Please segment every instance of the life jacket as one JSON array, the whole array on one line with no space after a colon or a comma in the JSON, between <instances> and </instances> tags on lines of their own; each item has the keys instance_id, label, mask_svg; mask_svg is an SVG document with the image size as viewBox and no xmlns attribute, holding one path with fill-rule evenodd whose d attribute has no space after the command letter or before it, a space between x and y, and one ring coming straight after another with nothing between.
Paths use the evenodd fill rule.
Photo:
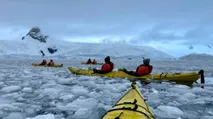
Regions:
<instances>
[{"instance_id":1,"label":"life jacket","mask_svg":"<svg viewBox=\"0 0 213 119\"><path fill-rule=\"evenodd\" d=\"M90 64L93 62L90 60L89 60L85 63Z\"/></svg>"},{"instance_id":2,"label":"life jacket","mask_svg":"<svg viewBox=\"0 0 213 119\"><path fill-rule=\"evenodd\" d=\"M48 63L46 61L41 61L43 62L39 64L41 65L46 65Z\"/></svg>"},{"instance_id":3,"label":"life jacket","mask_svg":"<svg viewBox=\"0 0 213 119\"><path fill-rule=\"evenodd\" d=\"M101 70L104 72L110 72L114 69L114 65L111 61L110 63L106 63L102 66Z\"/></svg>"},{"instance_id":4,"label":"life jacket","mask_svg":"<svg viewBox=\"0 0 213 119\"><path fill-rule=\"evenodd\" d=\"M113 71L114 67L114 65L111 61L110 66L111 67L110 71Z\"/></svg>"},{"instance_id":5,"label":"life jacket","mask_svg":"<svg viewBox=\"0 0 213 119\"><path fill-rule=\"evenodd\" d=\"M95 60L93 60L92 64L97 64L97 61Z\"/></svg>"},{"instance_id":6,"label":"life jacket","mask_svg":"<svg viewBox=\"0 0 213 119\"><path fill-rule=\"evenodd\" d=\"M50 62L46 65L51 66L55 65L54 64L54 62Z\"/></svg>"},{"instance_id":7,"label":"life jacket","mask_svg":"<svg viewBox=\"0 0 213 119\"><path fill-rule=\"evenodd\" d=\"M149 74L152 72L152 67L153 69L152 65L147 65L141 64L143 65L138 66L136 70L136 74L139 76L141 76Z\"/></svg>"}]
</instances>

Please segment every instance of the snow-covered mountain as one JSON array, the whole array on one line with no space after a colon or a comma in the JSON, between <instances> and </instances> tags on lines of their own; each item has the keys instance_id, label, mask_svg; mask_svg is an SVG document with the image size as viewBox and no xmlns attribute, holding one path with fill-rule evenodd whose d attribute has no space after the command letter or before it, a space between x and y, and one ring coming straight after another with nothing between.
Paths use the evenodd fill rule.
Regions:
<instances>
[{"instance_id":1,"label":"snow-covered mountain","mask_svg":"<svg viewBox=\"0 0 213 119\"><path fill-rule=\"evenodd\" d=\"M50 46L50 42L48 41L47 43L47 38L48 40L49 36L43 35L41 32L40 28L38 27L34 27L25 35L27 36L23 36L22 39L23 40L26 42L23 44L28 44L31 48L32 46L31 50L32 49L38 50L36 51L42 54L42 56L45 56L47 54L55 54L53 53L57 52L57 48L54 46Z\"/></svg>"},{"instance_id":2,"label":"snow-covered mountain","mask_svg":"<svg viewBox=\"0 0 213 119\"><path fill-rule=\"evenodd\" d=\"M84 43L70 42L61 40L49 39L49 37L42 34L40 28L36 27L34 27L20 40L0 40L0 55L10 57L18 57L23 56L21 57L34 56L39 57L43 56L48 57L69 58L83 57L86 58L90 57L91 58L102 58L107 56L108 55L114 58L124 58L128 59L135 58L150 58L154 60L160 60L165 59L163 60L175 59L174 57L166 53L148 46L139 46L124 44L112 43L114 44L106 43L100 43L102 44L94 43Z\"/></svg>"},{"instance_id":3,"label":"snow-covered mountain","mask_svg":"<svg viewBox=\"0 0 213 119\"><path fill-rule=\"evenodd\" d=\"M205 61L209 60L213 60L213 56L209 54L201 53L203 54L193 53L191 54L180 57L181 60L201 60Z\"/></svg>"},{"instance_id":4,"label":"snow-covered mountain","mask_svg":"<svg viewBox=\"0 0 213 119\"><path fill-rule=\"evenodd\" d=\"M211 44L207 44L205 45L198 45L194 46L190 45L188 48L188 51L187 49L184 51L188 53L186 54L191 54L196 53L201 54L205 53L203 54L209 54L213 55L213 48Z\"/></svg>"},{"instance_id":5,"label":"snow-covered mountain","mask_svg":"<svg viewBox=\"0 0 213 119\"><path fill-rule=\"evenodd\" d=\"M48 48L54 48L54 45L49 43L42 43L37 40L31 40L33 39L29 37L31 36L27 36L26 35L25 40L0 40L0 54L3 55L10 55L14 54L19 55L42 55L41 51L42 51L46 54L44 55L51 55L51 54L48 50Z\"/></svg>"},{"instance_id":6,"label":"snow-covered mountain","mask_svg":"<svg viewBox=\"0 0 213 119\"><path fill-rule=\"evenodd\" d=\"M66 58L85 57L97 57L102 58L108 55L115 58L143 58L141 57L150 58L155 60L170 59L174 59L174 57L168 54L161 51L148 46L138 46L123 44L107 44L87 43L81 43L62 41L58 42L58 41L53 40L49 43L48 44L42 43L36 40L32 40L30 37L26 37L29 39L23 40L0 40L0 55L19 55L38 56L42 56L40 52L40 49L44 51L46 56L54 56L62 58ZM47 50L48 47L52 47L54 46L58 47L57 48L57 52L56 52L52 54Z\"/></svg>"},{"instance_id":7,"label":"snow-covered mountain","mask_svg":"<svg viewBox=\"0 0 213 119\"><path fill-rule=\"evenodd\" d=\"M107 55L111 56L115 58L142 58L142 57L146 58L150 58L158 60L159 59L174 59L174 57L168 54L161 51L148 46L138 46L123 44L110 44L102 43L104 44L88 43L71 43L70 46L69 51L62 54L62 55L67 56L69 56L69 54L73 54L74 56L78 56L97 57L104 57Z\"/></svg>"}]
</instances>

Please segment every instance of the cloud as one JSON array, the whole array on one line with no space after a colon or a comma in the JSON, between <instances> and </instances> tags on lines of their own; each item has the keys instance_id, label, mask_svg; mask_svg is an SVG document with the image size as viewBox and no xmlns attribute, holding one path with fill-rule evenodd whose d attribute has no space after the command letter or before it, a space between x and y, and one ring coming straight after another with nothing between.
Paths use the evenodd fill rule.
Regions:
<instances>
[{"instance_id":1,"label":"cloud","mask_svg":"<svg viewBox=\"0 0 213 119\"><path fill-rule=\"evenodd\" d=\"M176 41L180 40L179 41L183 40L185 41L184 44L200 44L209 43L213 43L213 23L211 26L211 24L209 25L202 25L190 27L187 28L187 27L180 29L176 29L174 30L170 27L165 26L167 25L162 25L154 27L150 29L145 30L142 32L137 36L130 40L129 42L135 44L147 42L160 41L165 42Z\"/></svg>"},{"instance_id":2,"label":"cloud","mask_svg":"<svg viewBox=\"0 0 213 119\"><path fill-rule=\"evenodd\" d=\"M122 37L106 37L108 38L104 38L100 40L100 43L105 43L118 44L127 44L128 42L126 38Z\"/></svg>"},{"instance_id":3,"label":"cloud","mask_svg":"<svg viewBox=\"0 0 213 119\"><path fill-rule=\"evenodd\" d=\"M101 39L105 38L114 40L117 42L117 37L122 37L126 40L122 40L119 42L142 43L149 41L160 41L165 42L179 40L186 40L188 44L193 43L201 43L201 39L207 42L211 42L212 37L211 32L212 32L213 18L212 14L213 4L212 0L199 1L191 0L136 0L132 1L126 0L109 0L105 1L95 0L91 0L87 1L83 0L14 0L1 0L0 3L0 27L2 32L5 28L13 30L16 27L24 31L28 31L32 26L39 26L45 34L54 37L65 37L69 39L76 38L80 40L91 38ZM4 31L5 37L9 37L9 31Z\"/></svg>"}]
</instances>

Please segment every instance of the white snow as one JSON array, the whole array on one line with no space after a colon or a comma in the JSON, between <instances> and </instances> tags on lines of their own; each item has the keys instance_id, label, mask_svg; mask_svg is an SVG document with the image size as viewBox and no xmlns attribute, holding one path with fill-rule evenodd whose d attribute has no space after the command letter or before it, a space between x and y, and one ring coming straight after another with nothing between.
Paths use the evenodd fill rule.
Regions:
<instances>
[{"instance_id":1,"label":"white snow","mask_svg":"<svg viewBox=\"0 0 213 119\"><path fill-rule=\"evenodd\" d=\"M65 110L76 111L82 108L92 109L96 107L98 103L96 102L98 101L92 98L84 99L77 98L79 99L74 100L73 102L69 103L68 104L64 106L58 105L58 106L61 110Z\"/></svg>"},{"instance_id":2,"label":"white snow","mask_svg":"<svg viewBox=\"0 0 213 119\"><path fill-rule=\"evenodd\" d=\"M179 101L182 101L182 103L187 103L193 100L195 100L196 96L195 94L191 93L187 93L183 94L183 95L179 97Z\"/></svg>"},{"instance_id":3,"label":"white snow","mask_svg":"<svg viewBox=\"0 0 213 119\"><path fill-rule=\"evenodd\" d=\"M29 117L25 119L55 119L55 116L52 114L48 114L46 115L39 115L35 117L29 118Z\"/></svg>"},{"instance_id":4,"label":"white snow","mask_svg":"<svg viewBox=\"0 0 213 119\"><path fill-rule=\"evenodd\" d=\"M92 112L90 109L86 108L82 108L78 109L72 117L74 118L81 119L85 118L86 119L86 117L90 116Z\"/></svg>"},{"instance_id":5,"label":"white snow","mask_svg":"<svg viewBox=\"0 0 213 119\"><path fill-rule=\"evenodd\" d=\"M148 97L148 101L147 101L150 105L154 106L158 106L155 104L159 104L161 102L161 98L160 100L159 94L155 93L150 93Z\"/></svg>"},{"instance_id":6,"label":"white snow","mask_svg":"<svg viewBox=\"0 0 213 119\"><path fill-rule=\"evenodd\" d=\"M0 52L1 50L0 54L5 55L11 55L9 54L18 55L41 55L40 50L42 50L46 53L44 54L50 55L50 54L47 50L47 48L52 46L52 44L48 43L42 43L37 40L33 39L29 36L26 36L24 40L0 40L0 49L1 47Z\"/></svg>"},{"instance_id":7,"label":"white snow","mask_svg":"<svg viewBox=\"0 0 213 119\"><path fill-rule=\"evenodd\" d=\"M64 95L59 97L59 99L64 100L62 101L66 101L69 100L67 101L74 99L75 95L69 94L68 95Z\"/></svg>"},{"instance_id":8,"label":"white snow","mask_svg":"<svg viewBox=\"0 0 213 119\"><path fill-rule=\"evenodd\" d=\"M208 54L213 55L213 51L212 46L211 44L205 45L201 44L199 45L193 46L193 49L186 50L185 52L189 53L190 54L196 54L194 53L199 54Z\"/></svg>"},{"instance_id":9,"label":"white snow","mask_svg":"<svg viewBox=\"0 0 213 119\"><path fill-rule=\"evenodd\" d=\"M205 60L205 61L209 60L213 60L213 56L209 54L203 53L198 54L200 53L193 53L191 54L190 54L180 57L181 60Z\"/></svg>"},{"instance_id":10,"label":"white snow","mask_svg":"<svg viewBox=\"0 0 213 119\"><path fill-rule=\"evenodd\" d=\"M36 113L36 110L33 108L26 108L25 111L26 115L30 117Z\"/></svg>"},{"instance_id":11,"label":"white snow","mask_svg":"<svg viewBox=\"0 0 213 119\"><path fill-rule=\"evenodd\" d=\"M15 113L11 113L6 117L2 119L24 119L23 115L21 113L13 112Z\"/></svg>"},{"instance_id":12,"label":"white snow","mask_svg":"<svg viewBox=\"0 0 213 119\"><path fill-rule=\"evenodd\" d=\"M81 86L74 86L71 90L72 93L76 95L88 95L89 92L87 91L89 90Z\"/></svg>"},{"instance_id":13,"label":"white snow","mask_svg":"<svg viewBox=\"0 0 213 119\"><path fill-rule=\"evenodd\" d=\"M30 87L26 87L22 89L23 92L30 93L32 92L32 88Z\"/></svg>"},{"instance_id":14,"label":"white snow","mask_svg":"<svg viewBox=\"0 0 213 119\"><path fill-rule=\"evenodd\" d=\"M16 107L10 104L0 104L0 110L9 111L17 111L20 110Z\"/></svg>"},{"instance_id":15,"label":"white snow","mask_svg":"<svg viewBox=\"0 0 213 119\"><path fill-rule=\"evenodd\" d=\"M55 40L52 40L48 39L47 43L42 43L37 40L33 39L29 36L25 36L27 37L23 40L0 40L0 55L5 56L6 56L6 58L12 57L17 58L22 57L29 58L32 56L39 58L41 58L41 55L40 50L44 51L47 57L48 56L53 56L59 58L74 58L78 57L91 58L91 57L96 58L105 57L108 55L112 57L119 58L126 58L124 59L133 58L139 58L141 59L143 57L147 58L151 58L153 60L172 60L175 58L174 57L166 53L148 46L136 46L124 44L107 44L85 43L81 43L62 41L59 42ZM54 46L59 50L53 54L50 54L47 49L49 47L54 47Z\"/></svg>"},{"instance_id":16,"label":"white snow","mask_svg":"<svg viewBox=\"0 0 213 119\"><path fill-rule=\"evenodd\" d=\"M60 89L54 88L45 88L39 95L40 98L44 98L45 96L49 96L49 98L53 99L58 98L60 91Z\"/></svg>"},{"instance_id":17,"label":"white snow","mask_svg":"<svg viewBox=\"0 0 213 119\"><path fill-rule=\"evenodd\" d=\"M20 91L21 89L21 87L19 86L8 86L3 88L2 87L1 92L5 92L6 93Z\"/></svg>"},{"instance_id":18,"label":"white snow","mask_svg":"<svg viewBox=\"0 0 213 119\"><path fill-rule=\"evenodd\" d=\"M168 106L158 106L156 112L159 117L164 118L168 118L173 119L183 116L184 112L183 114L183 111L176 107Z\"/></svg>"},{"instance_id":19,"label":"white snow","mask_svg":"<svg viewBox=\"0 0 213 119\"><path fill-rule=\"evenodd\" d=\"M57 82L60 84L68 84L72 83L73 79L74 78L69 78L65 79L63 78L59 78L58 80L57 78Z\"/></svg>"}]
</instances>

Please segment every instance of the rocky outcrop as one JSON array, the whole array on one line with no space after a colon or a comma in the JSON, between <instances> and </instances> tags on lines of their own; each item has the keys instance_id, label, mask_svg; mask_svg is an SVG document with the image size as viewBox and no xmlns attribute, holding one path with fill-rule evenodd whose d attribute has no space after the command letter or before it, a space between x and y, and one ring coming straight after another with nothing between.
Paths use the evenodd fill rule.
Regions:
<instances>
[{"instance_id":1,"label":"rocky outcrop","mask_svg":"<svg viewBox=\"0 0 213 119\"><path fill-rule=\"evenodd\" d=\"M43 57L45 56L45 54L41 49L40 51Z\"/></svg>"},{"instance_id":2,"label":"rocky outcrop","mask_svg":"<svg viewBox=\"0 0 213 119\"><path fill-rule=\"evenodd\" d=\"M49 53L54 54L56 51L57 53L57 49L54 47L50 48L48 48Z\"/></svg>"},{"instance_id":3,"label":"rocky outcrop","mask_svg":"<svg viewBox=\"0 0 213 119\"><path fill-rule=\"evenodd\" d=\"M46 43L49 36L44 36L46 35L41 34L41 31L39 27L34 27L30 29L30 31L25 35L28 36L29 34L30 37L41 42ZM25 36L23 36L22 39L23 41L25 38Z\"/></svg>"}]
</instances>

